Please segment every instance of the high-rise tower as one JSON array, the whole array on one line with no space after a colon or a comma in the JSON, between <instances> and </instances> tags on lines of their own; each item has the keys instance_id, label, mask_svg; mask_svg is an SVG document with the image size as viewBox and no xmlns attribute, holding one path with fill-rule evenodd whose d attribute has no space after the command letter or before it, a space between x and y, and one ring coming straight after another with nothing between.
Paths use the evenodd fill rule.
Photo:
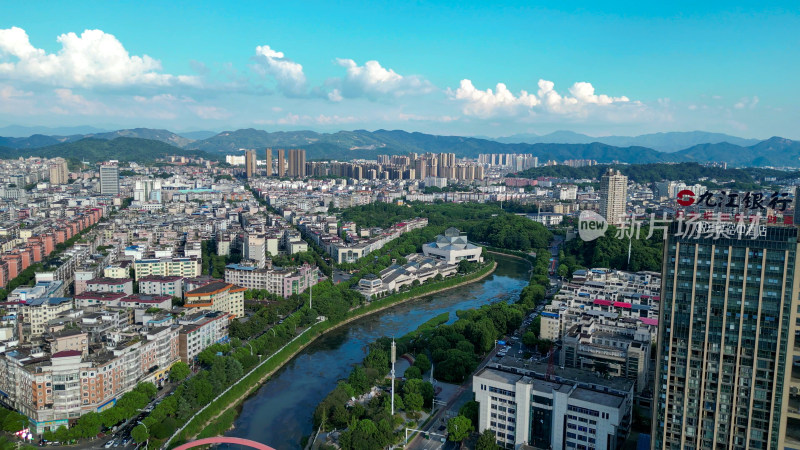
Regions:
<instances>
[{"instance_id":1,"label":"high-rise tower","mask_svg":"<svg viewBox=\"0 0 800 450\"><path fill-rule=\"evenodd\" d=\"M100 184L100 193L104 195L119 195L120 191L119 186L119 169L116 161L111 161L106 163L102 163L99 168Z\"/></svg>"},{"instance_id":2,"label":"high-rise tower","mask_svg":"<svg viewBox=\"0 0 800 450\"><path fill-rule=\"evenodd\" d=\"M289 169L288 174L290 177L303 178L305 177L305 149L289 149Z\"/></svg>"},{"instance_id":3,"label":"high-rise tower","mask_svg":"<svg viewBox=\"0 0 800 450\"><path fill-rule=\"evenodd\" d=\"M279 149L278 152L278 166L277 170L278 176L282 178L286 175L285 162L285 150L283 149Z\"/></svg>"},{"instance_id":4,"label":"high-rise tower","mask_svg":"<svg viewBox=\"0 0 800 450\"><path fill-rule=\"evenodd\" d=\"M254 176L256 169L256 150L245 150L245 161L246 175L248 179L252 178Z\"/></svg>"},{"instance_id":5,"label":"high-rise tower","mask_svg":"<svg viewBox=\"0 0 800 450\"><path fill-rule=\"evenodd\" d=\"M266 168L265 175L268 177L272 176L272 149L267 147L266 152L265 159Z\"/></svg>"},{"instance_id":6,"label":"high-rise tower","mask_svg":"<svg viewBox=\"0 0 800 450\"><path fill-rule=\"evenodd\" d=\"M797 352L798 288L800 272L795 269L798 247L798 227L790 226L740 224L756 231L746 236L728 232L738 225L731 223L708 222L730 230L714 239L704 234L698 238L696 232L682 237L678 231L687 228L686 223L675 222L670 225L664 251L652 431L652 449L782 449L798 442L787 435L787 431L800 428L797 389L800 379L792 377L793 353Z\"/></svg>"},{"instance_id":7,"label":"high-rise tower","mask_svg":"<svg viewBox=\"0 0 800 450\"><path fill-rule=\"evenodd\" d=\"M623 223L625 219L627 198L627 177L622 175L620 171L609 168L605 175L601 176L600 191L600 215L604 217L609 224L616 225Z\"/></svg>"}]
</instances>

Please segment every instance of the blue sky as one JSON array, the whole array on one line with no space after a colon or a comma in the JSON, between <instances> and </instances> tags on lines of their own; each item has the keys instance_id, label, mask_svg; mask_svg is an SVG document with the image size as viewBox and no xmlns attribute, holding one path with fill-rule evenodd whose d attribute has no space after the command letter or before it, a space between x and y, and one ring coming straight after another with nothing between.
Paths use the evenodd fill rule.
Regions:
<instances>
[{"instance_id":1,"label":"blue sky","mask_svg":"<svg viewBox=\"0 0 800 450\"><path fill-rule=\"evenodd\" d=\"M435 133L495 136L566 129L594 135L627 134L700 129L763 138L775 135L800 139L797 76L800 63L800 7L794 2L763 4L756 7L728 2L583 2L392 2L301 2L139 2L53 2L51 7L18 3L3 5L0 17L0 125L93 125L103 127L161 127L176 130L218 130L251 127L274 130L402 129Z\"/></svg>"}]
</instances>

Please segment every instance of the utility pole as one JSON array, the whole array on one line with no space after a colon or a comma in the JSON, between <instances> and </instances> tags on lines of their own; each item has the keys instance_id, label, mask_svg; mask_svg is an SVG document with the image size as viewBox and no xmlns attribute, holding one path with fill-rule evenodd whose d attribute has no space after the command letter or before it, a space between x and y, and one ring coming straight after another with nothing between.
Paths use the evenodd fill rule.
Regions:
<instances>
[{"instance_id":1,"label":"utility pole","mask_svg":"<svg viewBox=\"0 0 800 450\"><path fill-rule=\"evenodd\" d=\"M392 366L391 371L391 378L392 382L391 389L391 415L394 416L394 407L395 385L395 373L396 351L396 346L393 338L391 346L391 362Z\"/></svg>"}]
</instances>

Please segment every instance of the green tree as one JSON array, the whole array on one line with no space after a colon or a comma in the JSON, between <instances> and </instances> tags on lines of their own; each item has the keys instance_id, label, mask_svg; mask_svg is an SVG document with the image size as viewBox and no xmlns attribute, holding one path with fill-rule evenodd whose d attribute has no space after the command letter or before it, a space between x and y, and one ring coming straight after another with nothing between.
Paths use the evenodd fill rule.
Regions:
<instances>
[{"instance_id":1,"label":"green tree","mask_svg":"<svg viewBox=\"0 0 800 450\"><path fill-rule=\"evenodd\" d=\"M499 450L500 448L496 441L496 437L493 431L488 429L481 433L477 440L475 450Z\"/></svg>"},{"instance_id":2,"label":"green tree","mask_svg":"<svg viewBox=\"0 0 800 450\"><path fill-rule=\"evenodd\" d=\"M169 372L169 377L170 381L174 382L181 381L187 378L190 374L190 370L189 366L185 362L179 361L172 365Z\"/></svg>"},{"instance_id":3,"label":"green tree","mask_svg":"<svg viewBox=\"0 0 800 450\"><path fill-rule=\"evenodd\" d=\"M407 411L421 411L423 407L424 403L424 399L420 393L412 392L405 394L404 399L404 403Z\"/></svg>"},{"instance_id":4,"label":"green tree","mask_svg":"<svg viewBox=\"0 0 800 450\"><path fill-rule=\"evenodd\" d=\"M416 366L411 366L405 370L404 375L405 379L421 378L422 376L420 369Z\"/></svg>"},{"instance_id":5,"label":"green tree","mask_svg":"<svg viewBox=\"0 0 800 450\"><path fill-rule=\"evenodd\" d=\"M7 432L14 433L23 429L28 426L28 419L26 416L15 411L10 411L5 417L2 422L2 429Z\"/></svg>"},{"instance_id":6,"label":"green tree","mask_svg":"<svg viewBox=\"0 0 800 450\"><path fill-rule=\"evenodd\" d=\"M418 367L422 373L428 372L431 367L431 363L428 357L423 353L419 353L415 358L414 366Z\"/></svg>"},{"instance_id":7,"label":"green tree","mask_svg":"<svg viewBox=\"0 0 800 450\"><path fill-rule=\"evenodd\" d=\"M149 434L146 427L140 424L136 426L131 430L131 436L135 442L140 443L145 442L149 438Z\"/></svg>"},{"instance_id":8,"label":"green tree","mask_svg":"<svg viewBox=\"0 0 800 450\"><path fill-rule=\"evenodd\" d=\"M456 442L461 442L468 437L473 430L474 429L471 420L462 415L456 416L447 421L448 440Z\"/></svg>"},{"instance_id":9,"label":"green tree","mask_svg":"<svg viewBox=\"0 0 800 450\"><path fill-rule=\"evenodd\" d=\"M349 377L348 382L352 387L355 392L359 395L367 391L369 387L369 383L365 374L364 369L361 365L356 365L351 372Z\"/></svg>"},{"instance_id":10,"label":"green tree","mask_svg":"<svg viewBox=\"0 0 800 450\"><path fill-rule=\"evenodd\" d=\"M358 421L351 426L340 438L343 449L364 450L381 449L384 445L377 426L371 419L364 419Z\"/></svg>"},{"instance_id":11,"label":"green tree","mask_svg":"<svg viewBox=\"0 0 800 450\"><path fill-rule=\"evenodd\" d=\"M569 270L567 265L563 263L559 265L558 270L558 275L561 277L567 277L569 273Z\"/></svg>"},{"instance_id":12,"label":"green tree","mask_svg":"<svg viewBox=\"0 0 800 450\"><path fill-rule=\"evenodd\" d=\"M459 410L458 414L463 416L469 419L473 424L478 423L479 417L479 403L475 401L469 401L462 406Z\"/></svg>"}]
</instances>

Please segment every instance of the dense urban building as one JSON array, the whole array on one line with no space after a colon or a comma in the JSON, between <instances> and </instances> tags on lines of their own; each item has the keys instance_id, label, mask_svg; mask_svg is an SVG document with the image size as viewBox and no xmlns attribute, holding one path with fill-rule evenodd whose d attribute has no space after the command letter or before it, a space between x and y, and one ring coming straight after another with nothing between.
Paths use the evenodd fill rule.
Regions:
<instances>
[{"instance_id":1,"label":"dense urban building","mask_svg":"<svg viewBox=\"0 0 800 450\"><path fill-rule=\"evenodd\" d=\"M718 239L686 233L680 222L670 224L664 252L662 302L658 343L652 442L652 449L787 448L787 432L797 428L797 379L792 374L797 325L798 272L795 267L798 253L797 226L757 225L760 231L753 237L722 236Z\"/></svg>"}]
</instances>

